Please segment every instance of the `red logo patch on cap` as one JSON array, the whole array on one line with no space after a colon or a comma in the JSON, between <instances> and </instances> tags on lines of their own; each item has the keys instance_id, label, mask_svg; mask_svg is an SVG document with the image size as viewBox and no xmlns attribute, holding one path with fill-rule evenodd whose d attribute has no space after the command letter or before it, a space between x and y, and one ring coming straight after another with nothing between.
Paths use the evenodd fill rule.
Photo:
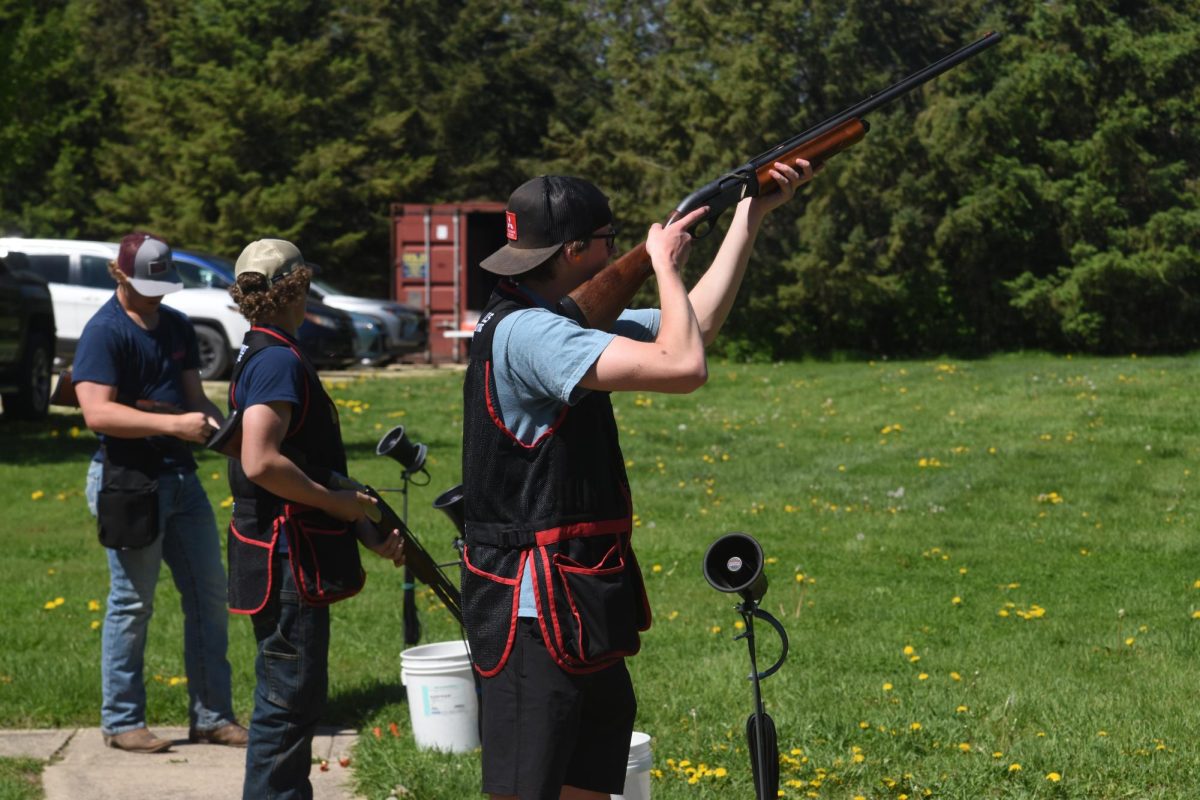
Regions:
<instances>
[{"instance_id":1,"label":"red logo patch on cap","mask_svg":"<svg viewBox=\"0 0 1200 800\"><path fill-rule=\"evenodd\" d=\"M507 239L514 241L518 240L517 227L517 222L516 213L512 211L506 211L506 233Z\"/></svg>"}]
</instances>

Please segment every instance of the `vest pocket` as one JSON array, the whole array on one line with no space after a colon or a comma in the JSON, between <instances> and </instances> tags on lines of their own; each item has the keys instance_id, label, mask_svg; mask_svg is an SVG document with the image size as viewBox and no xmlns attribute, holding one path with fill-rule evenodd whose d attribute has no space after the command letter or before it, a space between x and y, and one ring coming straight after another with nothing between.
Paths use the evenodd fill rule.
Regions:
<instances>
[{"instance_id":1,"label":"vest pocket","mask_svg":"<svg viewBox=\"0 0 1200 800\"><path fill-rule=\"evenodd\" d=\"M285 511L290 561L298 592L307 605L321 606L352 596L360 590L365 582L365 576L359 556L357 540L350 530L350 524L316 511L297 511L289 505Z\"/></svg>"},{"instance_id":2,"label":"vest pocket","mask_svg":"<svg viewBox=\"0 0 1200 800\"><path fill-rule=\"evenodd\" d=\"M626 561L624 537L600 536L561 542L561 549L551 555L550 593L543 606L549 605L554 615L553 634L562 665L566 668L587 669L607 666L618 658L636 653L641 645L638 634L641 597Z\"/></svg>"},{"instance_id":3,"label":"vest pocket","mask_svg":"<svg viewBox=\"0 0 1200 800\"><path fill-rule=\"evenodd\" d=\"M159 504L157 479L139 469L115 463L108 459L106 450L101 488L97 496L98 539L107 548L123 550L144 548L156 540L159 534Z\"/></svg>"}]
</instances>

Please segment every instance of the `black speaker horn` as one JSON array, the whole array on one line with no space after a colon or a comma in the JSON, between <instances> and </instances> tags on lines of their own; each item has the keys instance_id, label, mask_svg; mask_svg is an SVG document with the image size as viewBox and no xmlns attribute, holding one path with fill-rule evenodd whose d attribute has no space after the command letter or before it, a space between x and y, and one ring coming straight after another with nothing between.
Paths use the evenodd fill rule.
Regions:
<instances>
[{"instance_id":1,"label":"black speaker horn","mask_svg":"<svg viewBox=\"0 0 1200 800\"><path fill-rule=\"evenodd\" d=\"M399 425L387 432L378 443L376 450L377 455L390 457L397 461L407 473L418 473L424 466L427 453L427 446L422 443L413 443L406 435L404 425Z\"/></svg>"},{"instance_id":2,"label":"black speaker horn","mask_svg":"<svg viewBox=\"0 0 1200 800\"><path fill-rule=\"evenodd\" d=\"M720 537L711 544L703 560L703 574L710 585L719 591L739 594L747 603L758 603L767 590L767 579L763 571L764 558L762 548L755 539L744 533L733 532Z\"/></svg>"},{"instance_id":3,"label":"black speaker horn","mask_svg":"<svg viewBox=\"0 0 1200 800\"><path fill-rule=\"evenodd\" d=\"M464 492L463 484L459 484L444 492L436 498L432 505L435 509L443 511L451 520L462 537L465 533Z\"/></svg>"}]
</instances>

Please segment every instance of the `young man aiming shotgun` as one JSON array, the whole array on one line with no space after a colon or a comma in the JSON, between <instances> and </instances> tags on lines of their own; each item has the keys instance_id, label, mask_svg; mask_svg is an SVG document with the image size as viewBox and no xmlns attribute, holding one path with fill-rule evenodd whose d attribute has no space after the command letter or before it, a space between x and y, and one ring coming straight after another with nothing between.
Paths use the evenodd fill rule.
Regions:
<instances>
[{"instance_id":1,"label":"young man aiming shotgun","mask_svg":"<svg viewBox=\"0 0 1200 800\"><path fill-rule=\"evenodd\" d=\"M637 702L623 658L639 651L639 631L649 627L650 613L632 545L632 503L608 391L691 392L707 380L705 347L715 339L732 306L763 218L813 176L808 162L799 159L771 168L778 192L741 202L714 262L689 293L679 274L692 246L688 229L706 210L701 208L668 225L651 226L645 248L657 279L661 309L622 312L610 331L587 328L553 310L556 303L607 266L616 233L607 199L595 186L579 178L542 175L514 190L506 211L508 244L482 262L483 268L503 276L476 328L464 390L464 453L465 539L462 597L464 619L476 668L482 677L483 790L497 798L599 798L621 793Z\"/></svg>"}]
</instances>

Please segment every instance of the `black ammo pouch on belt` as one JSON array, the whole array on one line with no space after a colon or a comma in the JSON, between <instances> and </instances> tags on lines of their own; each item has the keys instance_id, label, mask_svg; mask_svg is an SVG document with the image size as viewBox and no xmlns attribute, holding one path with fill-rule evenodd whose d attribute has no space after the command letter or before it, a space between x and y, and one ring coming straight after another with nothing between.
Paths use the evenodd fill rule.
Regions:
<instances>
[{"instance_id":1,"label":"black ammo pouch on belt","mask_svg":"<svg viewBox=\"0 0 1200 800\"><path fill-rule=\"evenodd\" d=\"M105 547L122 550L143 548L152 543L159 534L158 476L129 465L114 463L105 447L101 486L97 499L98 539Z\"/></svg>"}]
</instances>

